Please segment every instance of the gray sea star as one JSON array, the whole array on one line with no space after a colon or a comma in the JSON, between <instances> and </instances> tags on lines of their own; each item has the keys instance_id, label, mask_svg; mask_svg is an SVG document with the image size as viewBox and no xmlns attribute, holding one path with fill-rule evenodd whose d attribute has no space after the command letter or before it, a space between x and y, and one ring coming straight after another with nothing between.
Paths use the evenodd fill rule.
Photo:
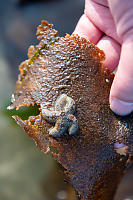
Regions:
<instances>
[{"instance_id":1,"label":"gray sea star","mask_svg":"<svg viewBox=\"0 0 133 200\"><path fill-rule=\"evenodd\" d=\"M42 115L44 119L51 123L55 123L55 126L53 127L49 130L49 134L54 137L59 137L65 133L68 130L69 135L72 135L76 133L78 129L78 125L76 117L74 115L76 107L75 102L72 98L69 97L65 94L61 94L57 99L54 108L54 110L42 109Z\"/></svg>"}]
</instances>

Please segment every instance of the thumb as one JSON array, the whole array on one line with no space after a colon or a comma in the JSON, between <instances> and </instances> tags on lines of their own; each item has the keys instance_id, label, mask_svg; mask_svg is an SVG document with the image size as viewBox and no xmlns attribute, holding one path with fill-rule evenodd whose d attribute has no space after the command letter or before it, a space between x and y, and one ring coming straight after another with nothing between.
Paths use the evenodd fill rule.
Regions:
<instances>
[{"instance_id":1,"label":"thumb","mask_svg":"<svg viewBox=\"0 0 133 200\"><path fill-rule=\"evenodd\" d=\"M112 110L116 113L120 115L126 115L132 112L133 110L133 36L129 36L127 40L123 42L121 52L120 63L119 61L118 69L113 82L110 93L110 106Z\"/></svg>"},{"instance_id":2,"label":"thumb","mask_svg":"<svg viewBox=\"0 0 133 200\"><path fill-rule=\"evenodd\" d=\"M114 19L118 36L122 39L123 42L122 42L120 59L117 72L112 85L110 93L110 106L112 110L116 113L120 115L124 115L128 114L133 111L133 19L133 2L132 0L128 0L124 1L119 0L111 1L113 0L108 0L110 10Z\"/></svg>"}]
</instances>

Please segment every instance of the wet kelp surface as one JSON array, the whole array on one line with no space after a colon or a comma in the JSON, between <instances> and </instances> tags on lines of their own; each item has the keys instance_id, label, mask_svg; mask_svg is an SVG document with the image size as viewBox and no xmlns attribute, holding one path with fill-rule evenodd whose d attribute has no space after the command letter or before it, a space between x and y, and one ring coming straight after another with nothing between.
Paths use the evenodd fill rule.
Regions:
<instances>
[{"instance_id":1,"label":"wet kelp surface","mask_svg":"<svg viewBox=\"0 0 133 200\"><path fill-rule=\"evenodd\" d=\"M110 110L108 101L111 84L113 80L113 76L108 71L102 72L102 63L105 54L89 41L76 35L68 35L64 38L59 38L57 30L52 29L52 25L48 24L45 20L37 29L37 34L40 41L39 45L29 47L28 54L29 59L23 62L19 67L20 71L15 92L12 98L12 104L9 109L17 108L38 104L40 112L38 116L30 116L28 120L22 120L19 116L14 116L15 120L36 143L41 150L46 153L52 152L53 156L63 167L73 186L76 191L78 199L112 200L118 184L131 159L133 150L133 113L126 117L121 117L117 116ZM79 127L74 135L69 135L67 130L59 137L54 137L49 135L49 131L54 125L47 120L43 115L43 109L52 110L55 106L57 100L63 93L75 101L76 109L75 117L78 123ZM115 142L126 144L126 152L119 153L114 147Z\"/></svg>"}]
</instances>

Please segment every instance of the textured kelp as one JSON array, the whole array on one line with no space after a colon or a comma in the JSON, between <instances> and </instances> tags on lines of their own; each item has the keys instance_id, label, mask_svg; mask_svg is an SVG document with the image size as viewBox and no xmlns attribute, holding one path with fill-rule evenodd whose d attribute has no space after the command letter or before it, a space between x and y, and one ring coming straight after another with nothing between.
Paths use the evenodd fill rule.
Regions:
<instances>
[{"instance_id":1,"label":"textured kelp","mask_svg":"<svg viewBox=\"0 0 133 200\"><path fill-rule=\"evenodd\" d=\"M116 115L110 110L108 101L110 88L114 76L107 71L105 72L102 71L102 62L104 59L104 53L89 41L76 35L66 35L66 37L57 38L57 32L46 21L42 21L42 24L38 27L37 34L40 41L39 45L30 47L28 53L29 59L20 65L20 73L17 84L16 90L12 98L12 104L9 109L17 108L18 109L22 106L27 106L37 104L40 108L40 114L37 116L32 116L27 120L21 120L18 116L14 116L15 120L36 143L41 150L46 153L50 153L50 147L54 147L57 153L53 153L53 157L64 167L66 173L69 177L74 188L79 198L93 200L112 200L118 184L129 163L132 154L133 134L133 113L126 117L120 117ZM49 135L49 129L53 126L46 121L42 115L42 109L50 109L54 106L57 99L61 94L65 94L73 99L76 104L76 117L79 124L79 128L76 135L73 136L67 135L55 138ZM126 145L126 152L119 154L114 148L114 143L118 142ZM51 45L49 41L55 41L51 43Z\"/></svg>"}]
</instances>

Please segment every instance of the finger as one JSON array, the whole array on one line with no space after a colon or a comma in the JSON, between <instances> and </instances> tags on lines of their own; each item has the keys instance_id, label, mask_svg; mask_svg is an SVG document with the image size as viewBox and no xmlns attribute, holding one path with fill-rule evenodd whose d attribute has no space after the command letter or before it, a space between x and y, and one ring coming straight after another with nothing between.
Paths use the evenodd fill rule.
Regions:
<instances>
[{"instance_id":1,"label":"finger","mask_svg":"<svg viewBox=\"0 0 133 200\"><path fill-rule=\"evenodd\" d=\"M127 43L127 41L123 43L122 48L121 56L119 65L118 66L118 70L115 77L111 88L110 97L110 106L112 110L116 113L120 115L126 115L133 111L133 53L132 55L133 49L133 39L131 42L131 40L129 41Z\"/></svg>"},{"instance_id":2,"label":"finger","mask_svg":"<svg viewBox=\"0 0 133 200\"><path fill-rule=\"evenodd\" d=\"M113 18L115 22L117 33L122 40L123 40L127 33L132 29L133 29L133 2L132 0L128 0L124 1L119 0L111 1L113 0L108 0L109 5Z\"/></svg>"},{"instance_id":3,"label":"finger","mask_svg":"<svg viewBox=\"0 0 133 200\"><path fill-rule=\"evenodd\" d=\"M104 51L105 55L105 61L103 63L103 68L106 69L104 68L109 68L111 73L112 72L114 71L114 70L118 65L120 57L120 53L121 49L120 44L118 43L113 39L107 36L103 36L99 42L98 41L97 45L100 49Z\"/></svg>"},{"instance_id":4,"label":"finger","mask_svg":"<svg viewBox=\"0 0 133 200\"><path fill-rule=\"evenodd\" d=\"M90 0L86 0L85 3L85 12L86 16L90 19L91 22L95 24L96 27L107 35L114 39L115 40L119 43L121 43L121 39L118 36L116 32L115 24L109 9L104 3L104 1L103 0L103 4L98 3L99 1Z\"/></svg>"},{"instance_id":5,"label":"finger","mask_svg":"<svg viewBox=\"0 0 133 200\"><path fill-rule=\"evenodd\" d=\"M86 39L91 41L95 44L97 43L100 38L101 38L103 34L89 19L85 14L83 14L80 19L73 33L76 34L80 35L81 36L86 38Z\"/></svg>"}]
</instances>

